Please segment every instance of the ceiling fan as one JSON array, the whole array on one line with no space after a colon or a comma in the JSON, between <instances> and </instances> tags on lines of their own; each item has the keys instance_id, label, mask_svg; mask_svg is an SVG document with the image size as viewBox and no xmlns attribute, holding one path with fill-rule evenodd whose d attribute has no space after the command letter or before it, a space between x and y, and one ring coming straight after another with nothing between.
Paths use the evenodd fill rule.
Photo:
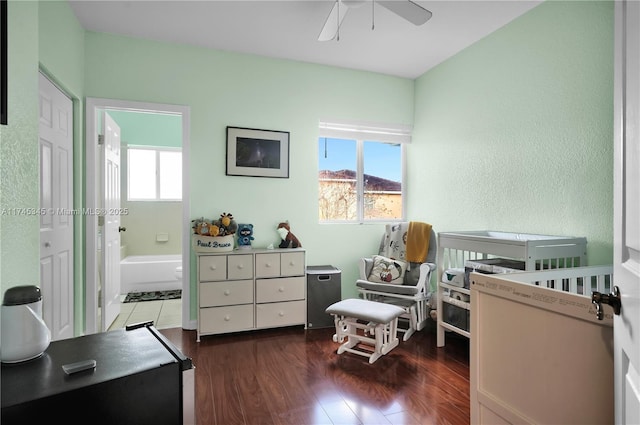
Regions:
<instances>
[{"instance_id":1,"label":"ceiling fan","mask_svg":"<svg viewBox=\"0 0 640 425\"><path fill-rule=\"evenodd\" d=\"M370 0L373 8L375 2L410 22L416 25L421 25L428 21L432 16L432 12L409 0ZM326 21L318 38L319 41L329 41L339 36L339 29L349 9L356 8L361 6L366 3L366 0L336 0L334 5Z\"/></svg>"}]
</instances>

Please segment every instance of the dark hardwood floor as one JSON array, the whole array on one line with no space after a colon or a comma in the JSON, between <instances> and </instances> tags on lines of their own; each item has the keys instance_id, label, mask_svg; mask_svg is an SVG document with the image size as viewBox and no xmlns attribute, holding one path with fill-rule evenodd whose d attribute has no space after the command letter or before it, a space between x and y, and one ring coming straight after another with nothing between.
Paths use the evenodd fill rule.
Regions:
<instances>
[{"instance_id":1,"label":"dark hardwood floor","mask_svg":"<svg viewBox=\"0 0 640 425\"><path fill-rule=\"evenodd\" d=\"M468 424L470 420L469 397L469 340L448 334L446 347L436 348L435 324L431 323L428 327L410 338L371 365L365 357L347 353L336 355L339 344L332 341L333 328L305 330L301 327L284 328L205 337L197 344L195 331L185 331L179 328L160 330L186 355L191 357L196 368L196 417L198 425L269 424L452 424Z\"/></svg>"}]
</instances>

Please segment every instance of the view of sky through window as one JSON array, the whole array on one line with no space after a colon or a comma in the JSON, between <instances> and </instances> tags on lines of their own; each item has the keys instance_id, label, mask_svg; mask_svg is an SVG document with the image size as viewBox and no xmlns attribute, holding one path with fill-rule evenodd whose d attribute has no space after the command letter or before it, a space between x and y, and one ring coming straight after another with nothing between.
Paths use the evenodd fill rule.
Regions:
<instances>
[{"instance_id":1,"label":"view of sky through window","mask_svg":"<svg viewBox=\"0 0 640 425\"><path fill-rule=\"evenodd\" d=\"M375 142L365 142L364 155L364 173L393 181L399 182L402 180L401 173L401 168L397 166L400 162L401 149L397 145ZM348 170L356 171L356 144L355 140L350 140L327 138L320 138L318 145L319 170L327 170L331 171Z\"/></svg>"}]
</instances>

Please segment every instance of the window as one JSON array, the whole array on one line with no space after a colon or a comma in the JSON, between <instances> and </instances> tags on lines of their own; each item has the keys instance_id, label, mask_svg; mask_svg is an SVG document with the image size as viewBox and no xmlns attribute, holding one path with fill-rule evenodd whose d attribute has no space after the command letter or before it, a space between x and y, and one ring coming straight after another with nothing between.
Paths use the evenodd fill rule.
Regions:
<instances>
[{"instance_id":1,"label":"window","mask_svg":"<svg viewBox=\"0 0 640 425\"><path fill-rule=\"evenodd\" d=\"M171 201L182 200L182 154L180 149L160 148L128 148L127 167L127 200L132 201Z\"/></svg>"},{"instance_id":2,"label":"window","mask_svg":"<svg viewBox=\"0 0 640 425\"><path fill-rule=\"evenodd\" d=\"M321 122L318 145L319 171L319 222L361 222L400 220L404 220L403 184L404 144L409 141L409 129L402 127L383 127L358 124Z\"/></svg>"}]
</instances>

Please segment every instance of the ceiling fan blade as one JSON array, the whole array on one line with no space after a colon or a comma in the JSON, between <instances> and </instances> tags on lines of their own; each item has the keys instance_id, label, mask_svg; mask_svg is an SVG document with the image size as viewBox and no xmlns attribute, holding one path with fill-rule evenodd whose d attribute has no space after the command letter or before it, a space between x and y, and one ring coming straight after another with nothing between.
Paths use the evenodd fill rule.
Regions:
<instances>
[{"instance_id":1,"label":"ceiling fan blade","mask_svg":"<svg viewBox=\"0 0 640 425\"><path fill-rule=\"evenodd\" d=\"M416 25L421 25L428 21L432 16L432 12L409 0L403 1L394 0L384 1L379 0L377 3L412 23Z\"/></svg>"},{"instance_id":2,"label":"ceiling fan blade","mask_svg":"<svg viewBox=\"0 0 640 425\"><path fill-rule=\"evenodd\" d=\"M338 1L336 1L326 21L318 38L319 41L327 41L331 40L335 38L338 32L339 27L342 23L347 12L348 7L343 4L338 5ZM338 12L339 14L339 24L338 21Z\"/></svg>"}]
</instances>

